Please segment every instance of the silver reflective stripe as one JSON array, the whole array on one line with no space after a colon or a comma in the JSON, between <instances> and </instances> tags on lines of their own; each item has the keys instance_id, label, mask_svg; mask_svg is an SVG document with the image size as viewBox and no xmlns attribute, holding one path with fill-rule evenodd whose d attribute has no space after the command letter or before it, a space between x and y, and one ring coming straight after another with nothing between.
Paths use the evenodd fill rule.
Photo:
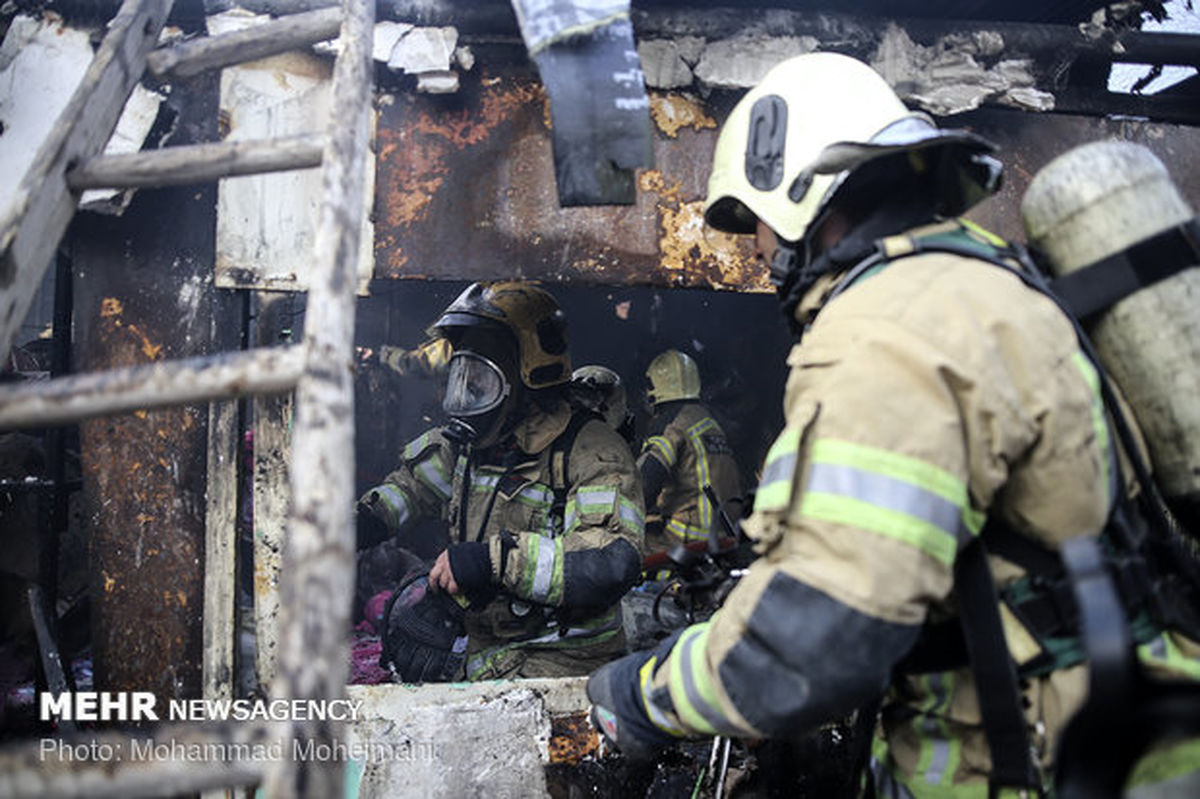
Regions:
<instances>
[{"instance_id":1,"label":"silver reflective stripe","mask_svg":"<svg viewBox=\"0 0 1200 799\"><path fill-rule=\"evenodd\" d=\"M874 506L906 514L925 521L948 533L962 544L972 537L962 521L962 508L940 496L910 483L880 474L845 465L815 462L811 466L806 488L808 492L830 494L855 499Z\"/></svg>"},{"instance_id":2,"label":"silver reflective stripe","mask_svg":"<svg viewBox=\"0 0 1200 799\"><path fill-rule=\"evenodd\" d=\"M529 597L535 602L544 603L548 597L551 589L555 563L556 547L553 539L542 536L536 537L538 547L536 571Z\"/></svg>"},{"instance_id":3,"label":"silver reflective stripe","mask_svg":"<svg viewBox=\"0 0 1200 799\"><path fill-rule=\"evenodd\" d=\"M797 459L797 453L792 452L776 458L767 463L760 481L760 485L765 485L778 481L788 480L794 472Z\"/></svg>"},{"instance_id":4,"label":"silver reflective stripe","mask_svg":"<svg viewBox=\"0 0 1200 799\"><path fill-rule=\"evenodd\" d=\"M623 521L631 523L636 529L640 530L644 528L644 518L634 505L625 501L619 502L618 511L619 518Z\"/></svg>"},{"instance_id":5,"label":"silver reflective stripe","mask_svg":"<svg viewBox=\"0 0 1200 799\"><path fill-rule=\"evenodd\" d=\"M927 715L922 722L922 729L928 740L932 750L929 767L925 774L925 782L929 784L941 784L950 756L950 743L942 737L938 719L932 715ZM929 684L934 696L933 708L940 708L946 700L946 692L942 674L934 674L930 676Z\"/></svg>"},{"instance_id":6,"label":"silver reflective stripe","mask_svg":"<svg viewBox=\"0 0 1200 799\"><path fill-rule=\"evenodd\" d=\"M593 491L581 491L577 492L577 504L584 508L594 505L602 505L608 507L614 503L617 495L615 490ZM582 512L587 513L586 509Z\"/></svg>"},{"instance_id":7,"label":"silver reflective stripe","mask_svg":"<svg viewBox=\"0 0 1200 799\"><path fill-rule=\"evenodd\" d=\"M500 479L499 475L493 475L486 474L476 471L472 477L472 486L477 489L482 488L486 489L497 485Z\"/></svg>"},{"instance_id":8,"label":"silver reflective stripe","mask_svg":"<svg viewBox=\"0 0 1200 799\"><path fill-rule=\"evenodd\" d=\"M384 483L375 489L379 494L382 500L389 511L391 527L398 528L404 525L411 516L407 501L403 493L393 485Z\"/></svg>"},{"instance_id":9,"label":"silver reflective stripe","mask_svg":"<svg viewBox=\"0 0 1200 799\"><path fill-rule=\"evenodd\" d=\"M442 475L437 466L435 458L421 462L416 468L414 472L426 482L443 500L450 499L452 488L446 477Z\"/></svg>"}]
</instances>

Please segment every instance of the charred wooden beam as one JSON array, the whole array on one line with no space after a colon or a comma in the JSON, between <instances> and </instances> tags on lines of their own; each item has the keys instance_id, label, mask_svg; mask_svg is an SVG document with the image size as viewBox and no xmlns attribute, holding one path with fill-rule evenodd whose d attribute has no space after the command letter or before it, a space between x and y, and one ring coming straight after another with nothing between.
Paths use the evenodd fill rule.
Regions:
<instances>
[{"instance_id":1,"label":"charred wooden beam","mask_svg":"<svg viewBox=\"0 0 1200 799\"><path fill-rule=\"evenodd\" d=\"M295 386L304 367L303 347L296 346L198 357L60 378L41 382L0 388L0 429L63 424L87 418L236 397L256 393L283 393Z\"/></svg>"},{"instance_id":2,"label":"charred wooden beam","mask_svg":"<svg viewBox=\"0 0 1200 799\"><path fill-rule=\"evenodd\" d=\"M375 13L375 0L343 0L343 25L333 79L333 98L322 174L323 198L305 316L305 370L297 385L291 480L291 507L280 588L281 622L277 677L271 694L284 698L331 698L343 696L349 668L346 635L353 592L354 416L353 350L356 270L363 216L372 94L372 42ZM342 791L342 762L311 762L285 758L275 763L266 785L268 796L332 796ZM289 725L292 738L330 745L338 735L339 723L293 720Z\"/></svg>"},{"instance_id":3,"label":"charred wooden beam","mask_svg":"<svg viewBox=\"0 0 1200 799\"><path fill-rule=\"evenodd\" d=\"M73 216L78 197L67 185L65 173L77 162L93 157L104 149L133 88L143 74L146 54L153 48L174 0L126 0L114 19L73 96L63 110L56 125L18 185L11 202L0 222L0 345L0 358L8 353L61 238Z\"/></svg>"},{"instance_id":4,"label":"charred wooden beam","mask_svg":"<svg viewBox=\"0 0 1200 799\"><path fill-rule=\"evenodd\" d=\"M323 140L321 135L312 134L257 141L232 141L182 146L109 156L101 155L87 161L67 173L68 186L75 191L92 188L128 188L176 185L212 181L220 178L315 167L321 163Z\"/></svg>"},{"instance_id":5,"label":"charred wooden beam","mask_svg":"<svg viewBox=\"0 0 1200 799\"><path fill-rule=\"evenodd\" d=\"M341 25L341 9L332 7L299 13L291 13L266 23L247 29L210 37L203 37L154 50L147 55L147 66L152 75L161 80L189 77L204 71L267 57L329 39L337 35Z\"/></svg>"}]
</instances>

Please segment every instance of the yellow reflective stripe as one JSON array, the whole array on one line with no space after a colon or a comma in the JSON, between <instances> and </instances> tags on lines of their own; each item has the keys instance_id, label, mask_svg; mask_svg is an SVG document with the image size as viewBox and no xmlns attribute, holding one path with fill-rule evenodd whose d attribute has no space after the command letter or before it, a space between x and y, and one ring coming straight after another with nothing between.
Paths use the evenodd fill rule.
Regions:
<instances>
[{"instance_id":1,"label":"yellow reflective stripe","mask_svg":"<svg viewBox=\"0 0 1200 799\"><path fill-rule=\"evenodd\" d=\"M1127 786L1150 786L1167 782L1200 769L1200 739L1193 738L1183 740L1151 750L1138 760L1127 782Z\"/></svg>"},{"instance_id":2,"label":"yellow reflective stripe","mask_svg":"<svg viewBox=\"0 0 1200 799\"><path fill-rule=\"evenodd\" d=\"M710 484L711 480L707 454L702 438L702 434L716 425L715 421L710 418L706 418L686 429L686 435L691 444L696 456L696 474L697 486L700 490L697 503L700 520L700 527L706 530L711 527L713 514L712 505L703 491L704 487Z\"/></svg>"},{"instance_id":3,"label":"yellow reflective stripe","mask_svg":"<svg viewBox=\"0 0 1200 799\"><path fill-rule=\"evenodd\" d=\"M674 466L676 459L676 454L673 446L669 440L662 436L652 436L647 439L643 447L643 451L652 450L656 450L665 461L668 467Z\"/></svg>"},{"instance_id":4,"label":"yellow reflective stripe","mask_svg":"<svg viewBox=\"0 0 1200 799\"><path fill-rule=\"evenodd\" d=\"M1091 416L1096 439L1102 451L1104 481L1106 489L1106 501L1111 501L1109 494L1113 488L1113 479L1108 426L1101 391L1100 378L1094 366L1081 351L1077 350L1072 354L1072 359L1082 374L1091 392Z\"/></svg>"},{"instance_id":5,"label":"yellow reflective stripe","mask_svg":"<svg viewBox=\"0 0 1200 799\"><path fill-rule=\"evenodd\" d=\"M669 678L673 703L681 720L691 729L706 734L714 734L737 731L720 709L718 697L707 668L705 652L711 622L704 622L687 629L672 649Z\"/></svg>"},{"instance_id":6,"label":"yellow reflective stripe","mask_svg":"<svg viewBox=\"0 0 1200 799\"><path fill-rule=\"evenodd\" d=\"M801 515L816 519L848 525L900 541L921 551L948 566L952 565L957 551L957 539L935 525L904 513L881 508L867 502L842 496L812 492L805 492L801 505Z\"/></svg>"},{"instance_id":7,"label":"yellow reflective stripe","mask_svg":"<svg viewBox=\"0 0 1200 799\"><path fill-rule=\"evenodd\" d=\"M801 430L798 426L783 430L772 445L764 462L763 474L755 498L755 506L757 510L781 510L786 507L791 495L792 478L794 474L800 442Z\"/></svg>"},{"instance_id":8,"label":"yellow reflective stripe","mask_svg":"<svg viewBox=\"0 0 1200 799\"><path fill-rule=\"evenodd\" d=\"M639 670L640 693L643 707L650 721L661 730L673 736L679 737L686 734L685 730L672 723L665 713L651 700L653 674L657 663L657 656L652 656Z\"/></svg>"},{"instance_id":9,"label":"yellow reflective stripe","mask_svg":"<svg viewBox=\"0 0 1200 799\"><path fill-rule=\"evenodd\" d=\"M928 693L927 701L923 703L922 712L914 718L912 724L920 742L920 753L914 774L922 775L925 785L953 786L953 777L961 759L961 740L950 734L945 718L941 714L948 703L953 689L953 672L927 674L922 680Z\"/></svg>"},{"instance_id":10,"label":"yellow reflective stripe","mask_svg":"<svg viewBox=\"0 0 1200 799\"><path fill-rule=\"evenodd\" d=\"M996 234L984 228L978 224L966 218L958 218L958 222L968 230L980 237L993 246L1000 248L1007 247L1008 243L1002 238Z\"/></svg>"},{"instance_id":11,"label":"yellow reflective stripe","mask_svg":"<svg viewBox=\"0 0 1200 799\"><path fill-rule=\"evenodd\" d=\"M961 507L965 505L967 497L967 488L965 482L948 471L917 458L874 447L834 439L822 438L813 442L812 461L850 466L894 478L920 487Z\"/></svg>"},{"instance_id":12,"label":"yellow reflective stripe","mask_svg":"<svg viewBox=\"0 0 1200 799\"><path fill-rule=\"evenodd\" d=\"M691 541L708 539L708 532L699 528L682 522L673 518L668 520L665 526L666 531L673 537L685 543Z\"/></svg>"},{"instance_id":13,"label":"yellow reflective stripe","mask_svg":"<svg viewBox=\"0 0 1200 799\"><path fill-rule=\"evenodd\" d=\"M1169 633L1163 633L1150 641L1137 647L1137 651L1142 660L1162 667L1194 680L1200 681L1200 663L1186 656L1174 642Z\"/></svg>"},{"instance_id":14,"label":"yellow reflective stripe","mask_svg":"<svg viewBox=\"0 0 1200 799\"><path fill-rule=\"evenodd\" d=\"M517 589L518 594L525 597L530 596L533 588L538 565L541 537L536 535L525 535L525 541L524 554L526 559L521 581Z\"/></svg>"},{"instance_id":15,"label":"yellow reflective stripe","mask_svg":"<svg viewBox=\"0 0 1200 799\"><path fill-rule=\"evenodd\" d=\"M815 440L812 450L813 473L809 481L830 476L837 472L836 467L845 467L859 473L848 481L859 483L859 490L835 491L868 502L876 490L884 509L905 512L935 525L953 536L964 530L971 535L979 534L986 516L970 507L966 483L948 471L920 459L878 448L834 439ZM904 498L903 485L910 486L920 492L927 492L928 497L907 489L908 497ZM880 483L880 478L893 482L890 488ZM952 507L955 518L952 523L947 515Z\"/></svg>"}]
</instances>

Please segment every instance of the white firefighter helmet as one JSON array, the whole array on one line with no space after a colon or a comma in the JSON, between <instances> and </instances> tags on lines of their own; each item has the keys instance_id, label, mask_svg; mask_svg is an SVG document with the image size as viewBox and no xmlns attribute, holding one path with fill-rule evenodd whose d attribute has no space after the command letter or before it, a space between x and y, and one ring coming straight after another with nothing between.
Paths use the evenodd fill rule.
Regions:
<instances>
[{"instance_id":1,"label":"white firefighter helmet","mask_svg":"<svg viewBox=\"0 0 1200 799\"><path fill-rule=\"evenodd\" d=\"M865 162L886 154L949 144L962 144L971 155L992 150L990 143L965 131L939 130L927 115L908 110L885 80L873 68L847 55L821 52L796 56L778 64L734 106L718 137L705 205L705 221L715 229L734 234L754 233L757 220L763 221L782 240L798 242L848 173ZM998 164L988 163L987 171L996 170L991 180L998 179Z\"/></svg>"},{"instance_id":2,"label":"white firefighter helmet","mask_svg":"<svg viewBox=\"0 0 1200 799\"><path fill-rule=\"evenodd\" d=\"M571 380L573 387L578 389L577 396L579 401L591 410L602 415L606 423L616 431L625 423L628 411L627 393L620 376L610 368L600 365L590 364L579 367L573 372Z\"/></svg>"}]
</instances>

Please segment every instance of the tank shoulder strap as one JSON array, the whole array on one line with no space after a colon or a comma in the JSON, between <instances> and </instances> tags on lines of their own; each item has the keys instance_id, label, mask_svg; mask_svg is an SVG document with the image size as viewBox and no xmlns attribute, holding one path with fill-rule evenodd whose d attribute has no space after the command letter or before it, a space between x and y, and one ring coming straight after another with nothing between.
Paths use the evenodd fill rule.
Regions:
<instances>
[{"instance_id":1,"label":"tank shoulder strap","mask_svg":"<svg viewBox=\"0 0 1200 799\"><path fill-rule=\"evenodd\" d=\"M570 455L579 432L589 421L602 419L598 414L585 408L574 407L571 419L562 433L551 443L549 458L550 484L553 496L551 511L560 528L565 530L564 520L566 502L570 486L569 470L570 466Z\"/></svg>"}]
</instances>

